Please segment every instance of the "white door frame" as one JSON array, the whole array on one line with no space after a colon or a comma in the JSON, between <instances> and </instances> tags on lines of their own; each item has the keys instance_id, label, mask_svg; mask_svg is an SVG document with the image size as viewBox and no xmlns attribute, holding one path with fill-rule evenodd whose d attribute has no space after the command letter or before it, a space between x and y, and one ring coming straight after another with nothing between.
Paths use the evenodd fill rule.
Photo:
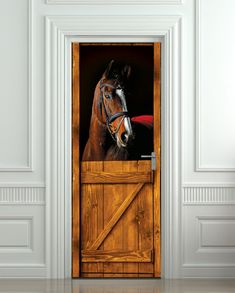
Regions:
<instances>
[{"instance_id":1,"label":"white door frame","mask_svg":"<svg viewBox=\"0 0 235 293\"><path fill-rule=\"evenodd\" d=\"M46 16L46 237L47 241L46 250L46 261L48 268L48 278L71 278L71 184L72 180L71 165L71 52L71 42L124 42L153 42L162 41L162 62L161 109L162 128L161 139L162 143L161 170L161 235L162 278L181 278L181 225L180 214L181 200L180 196L181 176L181 155L180 151L181 131L181 118L182 46L182 21L181 16L133 16L128 15L96 16L90 15L86 16Z\"/></svg>"}]
</instances>

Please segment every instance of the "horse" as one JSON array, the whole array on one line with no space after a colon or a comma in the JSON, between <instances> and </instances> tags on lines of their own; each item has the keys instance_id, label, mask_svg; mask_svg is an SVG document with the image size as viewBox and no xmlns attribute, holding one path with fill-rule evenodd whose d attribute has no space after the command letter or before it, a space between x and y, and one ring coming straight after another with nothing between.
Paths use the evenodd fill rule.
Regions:
<instances>
[{"instance_id":1,"label":"horse","mask_svg":"<svg viewBox=\"0 0 235 293\"><path fill-rule=\"evenodd\" d=\"M119 62L112 60L107 67L101 78L98 82L95 88L93 101L91 118L90 122L89 137L85 146L82 158L83 161L121 160L128 159L128 152L127 148L129 143L133 138L133 131L127 107L125 92L125 87L128 81L130 74L132 68L128 65L124 65Z\"/></svg>"},{"instance_id":2,"label":"horse","mask_svg":"<svg viewBox=\"0 0 235 293\"><path fill-rule=\"evenodd\" d=\"M83 161L137 160L141 159L141 154L150 154L153 149L153 115L144 115L130 118L127 107L126 96L126 87L131 71L131 66L112 60L109 64L95 88L92 109L92 113L90 122L89 137L85 146L82 158Z\"/></svg>"}]
</instances>

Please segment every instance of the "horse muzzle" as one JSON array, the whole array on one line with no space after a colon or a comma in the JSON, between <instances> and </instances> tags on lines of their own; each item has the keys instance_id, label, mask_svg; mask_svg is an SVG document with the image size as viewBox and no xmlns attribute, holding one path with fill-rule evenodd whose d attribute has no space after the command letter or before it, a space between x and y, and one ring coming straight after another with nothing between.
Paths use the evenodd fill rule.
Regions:
<instances>
[{"instance_id":1,"label":"horse muzzle","mask_svg":"<svg viewBox=\"0 0 235 293\"><path fill-rule=\"evenodd\" d=\"M128 144L129 140L128 134L124 133L122 133L121 138L117 135L116 134L116 139L118 147L121 148L121 147L126 148Z\"/></svg>"},{"instance_id":2,"label":"horse muzzle","mask_svg":"<svg viewBox=\"0 0 235 293\"><path fill-rule=\"evenodd\" d=\"M117 141L118 147L126 147L133 138L133 133L129 117L125 117L124 120L124 131L120 134L117 133L116 135L116 139Z\"/></svg>"}]
</instances>

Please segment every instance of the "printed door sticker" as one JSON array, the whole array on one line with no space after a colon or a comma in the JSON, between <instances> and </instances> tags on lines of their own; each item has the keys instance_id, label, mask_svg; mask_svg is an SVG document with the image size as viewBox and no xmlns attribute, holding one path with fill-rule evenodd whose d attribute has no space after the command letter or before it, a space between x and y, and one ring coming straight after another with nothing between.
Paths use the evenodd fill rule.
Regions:
<instances>
[{"instance_id":1,"label":"printed door sticker","mask_svg":"<svg viewBox=\"0 0 235 293\"><path fill-rule=\"evenodd\" d=\"M96 278L149 277L161 277L160 234L160 67L161 54L160 43L97 43L74 43L72 47L73 57L73 121L72 125L73 181L72 185L73 193L72 207L73 211L73 234L72 239L73 249L72 273L73 277ZM157 161L154 169L150 158L145 157L153 152Z\"/></svg>"}]
</instances>

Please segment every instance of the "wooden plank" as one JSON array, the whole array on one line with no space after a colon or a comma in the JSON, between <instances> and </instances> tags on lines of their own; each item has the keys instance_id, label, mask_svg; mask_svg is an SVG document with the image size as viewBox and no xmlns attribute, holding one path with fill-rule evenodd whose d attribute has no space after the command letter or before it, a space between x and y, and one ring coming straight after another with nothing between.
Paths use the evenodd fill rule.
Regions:
<instances>
[{"instance_id":1,"label":"wooden plank","mask_svg":"<svg viewBox=\"0 0 235 293\"><path fill-rule=\"evenodd\" d=\"M139 232L139 250L153 250L153 184L145 184L144 188L140 192L138 198L138 213L137 218L138 216ZM154 268L152 263L147 263L141 264L140 262L139 267L139 273L153 273ZM146 161L138 161L138 171L144 171L151 169L151 161L150 160Z\"/></svg>"},{"instance_id":2,"label":"wooden plank","mask_svg":"<svg viewBox=\"0 0 235 293\"><path fill-rule=\"evenodd\" d=\"M154 46L154 43L80 43L81 46L116 46L114 47L123 46L144 46L142 47L150 46Z\"/></svg>"},{"instance_id":3,"label":"wooden plank","mask_svg":"<svg viewBox=\"0 0 235 293\"><path fill-rule=\"evenodd\" d=\"M152 182L152 172L147 172L97 172L82 172L81 175L81 181L82 183L91 184L98 184L102 183L105 184L126 183L147 183Z\"/></svg>"},{"instance_id":4,"label":"wooden plank","mask_svg":"<svg viewBox=\"0 0 235 293\"><path fill-rule=\"evenodd\" d=\"M122 277L129 278L153 278L153 274L143 274L133 273L133 272L129 274L130 273L122 274L124 273L114 272L112 274L108 273L104 273L104 278L124 278ZM89 273L85 272L81 274L82 279L83 278L100 278L99 275L99 273ZM136 288L130 291L129 289L131 288L128 288L128 292L136 292L136 290ZM127 292L120 289L123 289L120 287L118 292ZM137 292L141 292L139 291L137 291ZM113 263L112 265L114 265ZM115 265L117 265L116 263ZM110 292L109 290L108 292ZM152 290L151 292L153 292Z\"/></svg>"},{"instance_id":5,"label":"wooden plank","mask_svg":"<svg viewBox=\"0 0 235 293\"><path fill-rule=\"evenodd\" d=\"M81 222L82 242L81 249L89 249L89 247L94 241L103 229L103 185L99 184L83 184L81 193L82 201L82 213ZM103 171L103 162L99 161L100 162L84 162L81 167L82 172L99 171ZM103 270L103 264L97 264L93 263L91 264L85 263L85 265L81 259L82 263L82 271L98 272ZM103 277L103 274L100 274L100 277Z\"/></svg>"},{"instance_id":6,"label":"wooden plank","mask_svg":"<svg viewBox=\"0 0 235 293\"><path fill-rule=\"evenodd\" d=\"M93 250L95 251L87 250L83 250L82 253L82 261L85 262L134 262L138 262L147 263L152 261L152 252L151 250L141 251L112 251L107 251Z\"/></svg>"},{"instance_id":7,"label":"wooden plank","mask_svg":"<svg viewBox=\"0 0 235 293\"><path fill-rule=\"evenodd\" d=\"M144 185L144 183L138 183L136 187L126 198L121 205L116 211L113 215L109 222L106 224L103 230L95 241L91 246L89 249L90 250L95 250L99 248L99 247L103 242L107 236L117 223L120 219L123 214L127 209L136 196L142 188Z\"/></svg>"},{"instance_id":8,"label":"wooden plank","mask_svg":"<svg viewBox=\"0 0 235 293\"><path fill-rule=\"evenodd\" d=\"M83 185L82 183L81 188L81 249L87 249L89 245L90 241L90 228L91 224L90 222L92 217L91 212L92 211L91 206L91 201L92 201L91 197L92 195L90 191L90 185ZM81 259L81 273L84 271L92 271L92 269L89 264L83 264ZM81 171L83 172L87 171L89 167L87 163L86 162L82 164L81 165ZM95 265L94 267L94 271L97 272Z\"/></svg>"},{"instance_id":9,"label":"wooden plank","mask_svg":"<svg viewBox=\"0 0 235 293\"><path fill-rule=\"evenodd\" d=\"M73 174L72 187L72 277L80 277L80 184L79 180L80 176L80 166L79 168L80 158L79 140L80 130L79 128L80 124L80 107L79 74L79 48L80 48L78 43L74 43L72 46L73 65L72 68L72 170Z\"/></svg>"},{"instance_id":10,"label":"wooden plank","mask_svg":"<svg viewBox=\"0 0 235 293\"><path fill-rule=\"evenodd\" d=\"M137 205L137 200L138 196L137 194L137 198L133 201L129 207L127 212L123 215L123 249L124 251L133 250L138 250L138 225L136 221ZM123 267L123 271L126 275L127 272L130 276L135 277L138 272L138 264L136 263L130 262L132 263L124 263ZM127 172L131 172L134 174L138 172L137 161L125 161L127 162L123 162L123 169ZM135 184L126 184L123 188L123 190L124 194L128 194L135 188ZM136 274L130 275L130 274L130 273L134 272Z\"/></svg>"},{"instance_id":11,"label":"wooden plank","mask_svg":"<svg viewBox=\"0 0 235 293\"><path fill-rule=\"evenodd\" d=\"M160 209L161 203L160 197L161 183L161 43L155 43L154 46L154 151L156 152L157 160L157 169L154 173L154 187L153 191L154 195L154 249L155 253L154 268L154 277L161 277L161 250L160 223L161 213Z\"/></svg>"},{"instance_id":12,"label":"wooden plank","mask_svg":"<svg viewBox=\"0 0 235 293\"><path fill-rule=\"evenodd\" d=\"M118 207L120 207L124 200L123 189L123 185L119 184L104 184L104 210L105 208L104 217L104 225L106 226L107 224L113 216ZM118 250L123 251L123 219L121 218L118 223L108 235L104 242L104 251L109 250ZM119 276L123 276L123 263L104 263L104 277L115 277L115 273L119 273ZM117 172L121 172L123 169L123 162L119 161L113 162L104 162L104 172L110 172L114 170Z\"/></svg>"}]
</instances>

